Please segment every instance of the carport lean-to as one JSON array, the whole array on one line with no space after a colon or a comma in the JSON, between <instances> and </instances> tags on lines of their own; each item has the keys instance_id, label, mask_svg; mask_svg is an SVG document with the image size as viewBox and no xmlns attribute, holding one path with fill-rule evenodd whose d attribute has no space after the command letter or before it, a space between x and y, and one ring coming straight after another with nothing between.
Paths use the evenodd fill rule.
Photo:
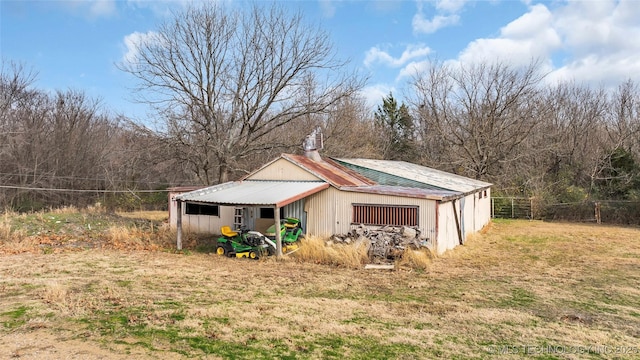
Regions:
<instances>
[{"instance_id":1,"label":"carport lean-to","mask_svg":"<svg viewBox=\"0 0 640 360\"><path fill-rule=\"evenodd\" d=\"M244 180L225 183L177 195L175 198L177 205L177 241L176 245L178 250L182 250L182 221L183 203L202 204L211 204L227 206L265 206L274 208L274 217L275 229L280 229L280 208L330 187L328 183L321 181L280 181L258 180ZM278 258L282 256L282 241L280 231L275 231Z\"/></svg>"}]
</instances>

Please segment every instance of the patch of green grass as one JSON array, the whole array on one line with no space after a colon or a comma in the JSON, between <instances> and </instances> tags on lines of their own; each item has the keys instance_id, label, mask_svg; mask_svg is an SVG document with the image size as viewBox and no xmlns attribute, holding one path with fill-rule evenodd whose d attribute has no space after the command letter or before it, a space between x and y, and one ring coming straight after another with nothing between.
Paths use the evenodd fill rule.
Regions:
<instances>
[{"instance_id":1,"label":"patch of green grass","mask_svg":"<svg viewBox=\"0 0 640 360\"><path fill-rule=\"evenodd\" d=\"M157 301L153 301L155 305L159 305L162 309L172 309L183 308L187 306L183 303L178 301L172 300L161 300Z\"/></svg>"},{"instance_id":2,"label":"patch of green grass","mask_svg":"<svg viewBox=\"0 0 640 360\"><path fill-rule=\"evenodd\" d=\"M532 305L536 300L535 294L525 289L517 287L512 289L510 297L504 298L500 301L499 306L506 308L517 308L528 307Z\"/></svg>"},{"instance_id":3,"label":"patch of green grass","mask_svg":"<svg viewBox=\"0 0 640 360\"><path fill-rule=\"evenodd\" d=\"M558 237L541 236L521 235L516 236L506 236L504 239L511 243L515 243L523 245L535 245L536 247L554 242L562 241L562 239Z\"/></svg>"},{"instance_id":4,"label":"patch of green grass","mask_svg":"<svg viewBox=\"0 0 640 360\"><path fill-rule=\"evenodd\" d=\"M186 317L185 313L183 312L174 312L169 315L169 318L175 321L181 321L185 319Z\"/></svg>"},{"instance_id":5,"label":"patch of green grass","mask_svg":"<svg viewBox=\"0 0 640 360\"><path fill-rule=\"evenodd\" d=\"M18 308L6 312L0 313L0 323L6 328L13 329L23 325L27 322L27 313L30 308L26 306L19 306Z\"/></svg>"},{"instance_id":6,"label":"patch of green grass","mask_svg":"<svg viewBox=\"0 0 640 360\"><path fill-rule=\"evenodd\" d=\"M229 325L230 323L230 318L228 317L214 317L211 319L218 323L225 325Z\"/></svg>"},{"instance_id":7,"label":"patch of green grass","mask_svg":"<svg viewBox=\"0 0 640 360\"><path fill-rule=\"evenodd\" d=\"M121 287L130 288L132 283L132 281L130 280L116 280L116 284Z\"/></svg>"},{"instance_id":8,"label":"patch of green grass","mask_svg":"<svg viewBox=\"0 0 640 360\"><path fill-rule=\"evenodd\" d=\"M372 316L368 316L365 314L358 314L348 319L341 322L347 324L354 324L365 325L369 328L376 328L385 330L389 330L397 328L403 325L399 324L401 323L383 321L376 317Z\"/></svg>"},{"instance_id":9,"label":"patch of green grass","mask_svg":"<svg viewBox=\"0 0 640 360\"><path fill-rule=\"evenodd\" d=\"M251 339L245 342L236 342L224 341L201 336L193 337L187 337L181 340L186 342L192 350L199 350L205 354L214 354L219 357L226 359L297 359L299 358L295 350L290 349L289 346L280 339L261 340Z\"/></svg>"},{"instance_id":10,"label":"patch of green grass","mask_svg":"<svg viewBox=\"0 0 640 360\"><path fill-rule=\"evenodd\" d=\"M298 348L306 349L307 352L318 354L324 359L342 359L346 358L351 359L404 359L421 358L425 357L424 350L412 344L392 343L387 343L376 337L364 336L351 336L347 337L332 335L328 335L323 337L307 339L296 344Z\"/></svg>"}]
</instances>

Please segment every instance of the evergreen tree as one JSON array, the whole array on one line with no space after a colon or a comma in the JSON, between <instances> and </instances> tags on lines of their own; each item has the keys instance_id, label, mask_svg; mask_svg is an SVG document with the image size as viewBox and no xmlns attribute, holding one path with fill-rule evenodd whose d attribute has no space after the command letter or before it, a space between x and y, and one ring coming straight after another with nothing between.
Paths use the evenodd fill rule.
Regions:
<instances>
[{"instance_id":1,"label":"evergreen tree","mask_svg":"<svg viewBox=\"0 0 640 360\"><path fill-rule=\"evenodd\" d=\"M408 107L403 103L398 107L398 103L390 92L387 97L383 98L383 104L378 107L374 115L377 127L380 132L382 152L384 158L392 160L414 161L416 157L415 136L415 129L413 119L409 112Z\"/></svg>"}]
</instances>

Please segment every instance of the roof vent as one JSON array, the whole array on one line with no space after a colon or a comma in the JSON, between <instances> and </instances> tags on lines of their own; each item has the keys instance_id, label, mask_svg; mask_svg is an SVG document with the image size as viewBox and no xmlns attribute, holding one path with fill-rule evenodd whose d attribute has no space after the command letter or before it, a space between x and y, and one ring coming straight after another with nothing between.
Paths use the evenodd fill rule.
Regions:
<instances>
[{"instance_id":1,"label":"roof vent","mask_svg":"<svg viewBox=\"0 0 640 360\"><path fill-rule=\"evenodd\" d=\"M319 162L321 158L318 151L323 149L323 135L320 127L318 125L312 132L312 133L306 136L303 143L304 155L306 157Z\"/></svg>"}]
</instances>

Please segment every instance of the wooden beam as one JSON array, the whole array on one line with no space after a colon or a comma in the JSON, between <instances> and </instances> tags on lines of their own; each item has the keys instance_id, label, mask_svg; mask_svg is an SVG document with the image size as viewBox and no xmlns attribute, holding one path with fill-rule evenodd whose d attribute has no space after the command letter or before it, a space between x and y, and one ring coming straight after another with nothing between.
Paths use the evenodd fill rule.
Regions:
<instances>
[{"instance_id":1,"label":"wooden beam","mask_svg":"<svg viewBox=\"0 0 640 360\"><path fill-rule=\"evenodd\" d=\"M463 236L461 232L460 222L458 216L458 214L455 203L456 200L454 200L450 203L452 203L454 212L454 216L457 230L459 240L459 244L462 245L464 244Z\"/></svg>"},{"instance_id":2,"label":"wooden beam","mask_svg":"<svg viewBox=\"0 0 640 360\"><path fill-rule=\"evenodd\" d=\"M280 208L276 205L274 208L275 231L276 241L276 247L277 245L276 254L278 259L282 258L283 255L282 250L282 242L280 226Z\"/></svg>"}]
</instances>

